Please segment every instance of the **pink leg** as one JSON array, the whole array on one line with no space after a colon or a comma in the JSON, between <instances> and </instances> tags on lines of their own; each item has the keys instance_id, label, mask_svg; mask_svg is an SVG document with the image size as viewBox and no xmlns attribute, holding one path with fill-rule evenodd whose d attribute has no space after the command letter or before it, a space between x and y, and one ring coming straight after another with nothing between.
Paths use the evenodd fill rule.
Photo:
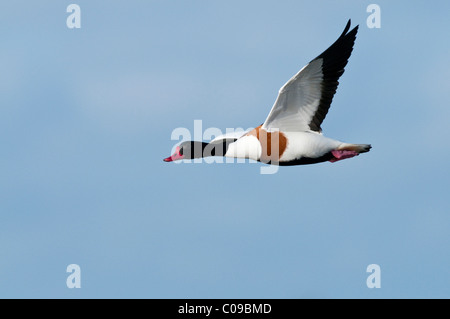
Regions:
<instances>
[{"instance_id":1,"label":"pink leg","mask_svg":"<svg viewBox=\"0 0 450 319\"><path fill-rule=\"evenodd\" d=\"M330 160L330 162L334 162L345 159L353 157L359 155L359 153L355 151L345 150L334 150L331 152L334 157L334 158Z\"/></svg>"}]
</instances>

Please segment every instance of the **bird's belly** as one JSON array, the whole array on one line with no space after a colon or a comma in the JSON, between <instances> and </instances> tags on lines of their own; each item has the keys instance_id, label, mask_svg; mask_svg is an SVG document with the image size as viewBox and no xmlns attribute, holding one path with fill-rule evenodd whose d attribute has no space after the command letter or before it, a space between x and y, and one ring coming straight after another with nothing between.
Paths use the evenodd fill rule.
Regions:
<instances>
[{"instance_id":1,"label":"bird's belly","mask_svg":"<svg viewBox=\"0 0 450 319\"><path fill-rule=\"evenodd\" d=\"M226 153L224 156L226 157L239 158L247 158L252 159L258 161L261 155L261 145L259 141L256 137L252 136L243 136L235 142L230 144Z\"/></svg>"},{"instance_id":2,"label":"bird's belly","mask_svg":"<svg viewBox=\"0 0 450 319\"><path fill-rule=\"evenodd\" d=\"M284 163L303 159L307 161L323 158L329 153L340 145L340 141L335 140L325 137L321 134L305 132L284 132L288 140L287 147L280 159L280 163Z\"/></svg>"}]
</instances>

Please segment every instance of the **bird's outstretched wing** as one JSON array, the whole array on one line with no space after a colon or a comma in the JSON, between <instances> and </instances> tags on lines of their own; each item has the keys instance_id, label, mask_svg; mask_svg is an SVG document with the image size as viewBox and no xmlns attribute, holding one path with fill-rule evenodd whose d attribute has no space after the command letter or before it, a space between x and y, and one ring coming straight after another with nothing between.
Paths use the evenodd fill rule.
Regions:
<instances>
[{"instance_id":1,"label":"bird's outstretched wing","mask_svg":"<svg viewBox=\"0 0 450 319\"><path fill-rule=\"evenodd\" d=\"M344 73L344 69L352 52L358 28L357 26L349 32L351 21L349 20L341 36L325 51L304 67L283 86L280 90L277 98L262 128L269 131L272 130L291 131L295 132L302 131L310 131L321 132L321 124L327 113L339 83L338 79Z\"/></svg>"}]
</instances>

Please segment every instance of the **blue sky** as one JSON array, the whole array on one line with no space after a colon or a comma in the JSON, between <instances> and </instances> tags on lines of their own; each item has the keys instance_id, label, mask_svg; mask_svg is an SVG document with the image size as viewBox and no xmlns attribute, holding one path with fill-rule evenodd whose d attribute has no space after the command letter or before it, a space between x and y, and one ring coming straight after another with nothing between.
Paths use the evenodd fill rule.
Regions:
<instances>
[{"instance_id":1,"label":"blue sky","mask_svg":"<svg viewBox=\"0 0 450 319\"><path fill-rule=\"evenodd\" d=\"M68 1L9 1L0 5L0 148L0 298L446 298L450 297L450 217L448 165L449 150L450 44L447 40L449 3L376 1L381 9L381 29L369 29L366 25L368 1L123 1L117 4L104 1L76 1L81 9L81 29L67 29L66 22ZM297 71L336 40L349 18L360 27L355 47L330 110L322 126L326 136L350 142L373 144L371 152L343 162L281 168L276 175L259 175L260 164L179 164L163 163L176 142L170 139L172 130L178 127L193 129L194 120L203 120L203 128L255 127L264 121L281 86ZM66 266L77 263L81 268L81 289L70 289L66 285ZM366 288L367 265L378 264L381 268L381 289Z\"/></svg>"}]
</instances>

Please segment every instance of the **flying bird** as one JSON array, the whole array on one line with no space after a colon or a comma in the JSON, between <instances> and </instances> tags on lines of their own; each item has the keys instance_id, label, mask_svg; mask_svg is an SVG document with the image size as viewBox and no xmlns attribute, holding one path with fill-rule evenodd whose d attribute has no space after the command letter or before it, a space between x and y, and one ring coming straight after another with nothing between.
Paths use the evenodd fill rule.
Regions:
<instances>
[{"instance_id":1,"label":"flying bird","mask_svg":"<svg viewBox=\"0 0 450 319\"><path fill-rule=\"evenodd\" d=\"M276 100L268 116L263 124L249 131L220 135L208 143L199 141L186 141L177 146L174 154L163 160L167 162L211 156L221 156L237 158L246 158L269 164L283 166L319 163L327 161L334 162L353 157L371 150L371 144L356 144L346 143L326 137L322 133L321 125L326 116L339 83L338 79L344 72L345 67L351 54L358 29L358 25L350 31L351 20L349 20L344 30L338 39L326 50L306 65L285 84L280 89Z\"/></svg>"}]
</instances>

